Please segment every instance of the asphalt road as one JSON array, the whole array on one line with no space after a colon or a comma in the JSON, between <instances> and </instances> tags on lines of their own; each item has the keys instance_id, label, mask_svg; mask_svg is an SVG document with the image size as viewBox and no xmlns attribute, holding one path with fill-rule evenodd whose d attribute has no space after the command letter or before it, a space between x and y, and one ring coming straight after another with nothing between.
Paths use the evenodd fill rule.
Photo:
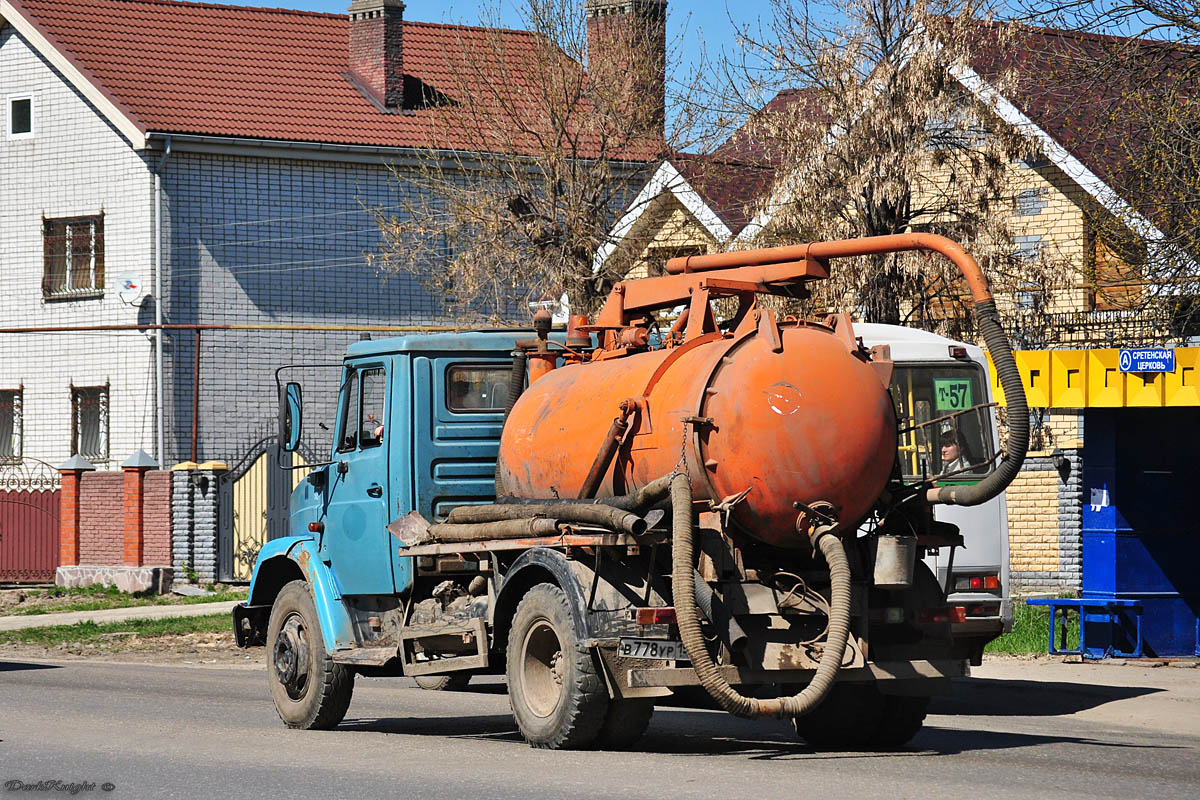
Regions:
<instances>
[{"instance_id":1,"label":"asphalt road","mask_svg":"<svg viewBox=\"0 0 1200 800\"><path fill-rule=\"evenodd\" d=\"M774 798L779 797L1004 798L1081 796L1135 798L1200 796L1199 670L1108 668L1034 675L1018 666L963 681L954 698L943 698L910 748L898 753L816 753L799 743L784 722L744 722L716 712L660 709L636 752L548 752L529 749L514 730L502 684L494 682L460 693L426 693L404 679L359 679L347 720L334 732L290 731L280 725L268 697L262 668L243 669L85 662L43 663L6 661L0 650L0 796L43 797L45 792L12 790L12 781L54 780L95 784L75 796L143 798L541 798Z\"/></svg>"}]
</instances>

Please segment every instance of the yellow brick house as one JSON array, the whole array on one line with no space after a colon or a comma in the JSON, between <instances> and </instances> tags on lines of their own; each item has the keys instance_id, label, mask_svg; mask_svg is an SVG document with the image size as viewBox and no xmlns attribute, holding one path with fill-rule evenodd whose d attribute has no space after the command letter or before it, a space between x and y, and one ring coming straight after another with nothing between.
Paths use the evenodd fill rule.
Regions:
<instances>
[{"instance_id":1,"label":"yellow brick house","mask_svg":"<svg viewBox=\"0 0 1200 800\"><path fill-rule=\"evenodd\" d=\"M1015 126L1032 144L1036 155L1009 165L1011 230L1018 250L1070 264L1075 278L1050 298L1041 298L1039 286L999 299L1015 321L1038 305L1039 325L1016 325L1020 361L1030 397L1035 438L1024 470L1008 491L1011 577L1018 592L1080 591L1086 517L1100 517L1135 493L1116 490L1146 483L1138 475L1170 473L1162 485L1173 491L1198 474L1164 447L1124 447L1136 430L1155 429L1157 436L1200 429L1200 398L1195 387L1198 348L1190 348L1187 330L1172 330L1164 321L1129 306L1139 288L1123 281L1119 254L1126 245L1112 242L1092 222L1104 213L1128 222L1133 238L1160 235L1151 219L1125 202L1106 180L1120 166L1110 163L1111 153L1071 126L1071 115L1056 113L1053 93L1033 79L1021 82L1024 89L1010 97L1001 95L988 80L1003 66L987 53L974 64L954 69L951 76L966 94L986 102L995 112L995 124ZM595 255L595 268L635 275L656 272L667 257L750 247L757 241L770 241L773 215L786 199L772 194L778 169L768 149L751 141L743 128L710 155L681 155L663 162L614 227L609 240ZM1070 45L1093 49L1119 45L1123 40L1024 28L1024 46L1039 57L1024 56L1028 70L1040 70L1062 37L1073 37ZM1121 347L1174 344L1174 372L1126 373L1119 364ZM765 110L807 100L802 89L776 96ZM1129 535L1154 535L1158 528L1126 520ZM1085 429L1097 430L1094 447L1085 444ZM1136 500L1128 500L1129 513L1137 517Z\"/></svg>"}]
</instances>

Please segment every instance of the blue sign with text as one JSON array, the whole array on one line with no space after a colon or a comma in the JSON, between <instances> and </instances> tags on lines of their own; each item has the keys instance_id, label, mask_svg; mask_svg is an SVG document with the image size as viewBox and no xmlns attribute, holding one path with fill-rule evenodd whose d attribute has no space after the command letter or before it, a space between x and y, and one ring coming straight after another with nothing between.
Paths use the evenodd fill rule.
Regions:
<instances>
[{"instance_id":1,"label":"blue sign with text","mask_svg":"<svg viewBox=\"0 0 1200 800\"><path fill-rule=\"evenodd\" d=\"M1173 373L1175 369L1175 354L1173 349L1167 348L1125 349L1120 349L1119 362L1120 371L1124 373L1131 372L1160 372Z\"/></svg>"}]
</instances>

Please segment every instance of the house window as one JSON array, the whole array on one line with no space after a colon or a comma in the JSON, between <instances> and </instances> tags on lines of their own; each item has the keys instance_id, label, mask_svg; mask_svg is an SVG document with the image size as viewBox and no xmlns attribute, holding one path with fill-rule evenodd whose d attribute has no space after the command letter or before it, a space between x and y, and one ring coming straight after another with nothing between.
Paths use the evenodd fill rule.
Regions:
<instances>
[{"instance_id":1,"label":"house window","mask_svg":"<svg viewBox=\"0 0 1200 800\"><path fill-rule=\"evenodd\" d=\"M103 386L83 387L71 387L72 412L71 447L72 456L77 454L94 463L107 461L109 450L109 388L107 384Z\"/></svg>"},{"instance_id":2,"label":"house window","mask_svg":"<svg viewBox=\"0 0 1200 800\"><path fill-rule=\"evenodd\" d=\"M43 219L43 242L44 256L43 297L50 298L96 297L102 295L104 287L103 215L70 218Z\"/></svg>"},{"instance_id":3,"label":"house window","mask_svg":"<svg viewBox=\"0 0 1200 800\"><path fill-rule=\"evenodd\" d=\"M23 423L22 412L23 388L12 390L0 390L0 463L16 462L22 460L22 443Z\"/></svg>"},{"instance_id":4,"label":"house window","mask_svg":"<svg viewBox=\"0 0 1200 800\"><path fill-rule=\"evenodd\" d=\"M25 138L33 136L33 107L32 98L28 96L22 97L10 97L8 104L8 138Z\"/></svg>"},{"instance_id":5,"label":"house window","mask_svg":"<svg viewBox=\"0 0 1200 800\"><path fill-rule=\"evenodd\" d=\"M1019 216L1031 216L1039 214L1041 210L1048 206L1048 202L1045 198L1043 190L1034 188L1020 191L1014 198L1014 215Z\"/></svg>"}]
</instances>

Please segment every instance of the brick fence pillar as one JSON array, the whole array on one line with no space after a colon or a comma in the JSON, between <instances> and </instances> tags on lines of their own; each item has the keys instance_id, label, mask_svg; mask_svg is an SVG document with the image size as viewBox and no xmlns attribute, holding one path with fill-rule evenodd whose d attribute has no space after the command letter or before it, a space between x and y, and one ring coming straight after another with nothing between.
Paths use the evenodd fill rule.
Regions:
<instances>
[{"instance_id":1,"label":"brick fence pillar","mask_svg":"<svg viewBox=\"0 0 1200 800\"><path fill-rule=\"evenodd\" d=\"M59 566L74 566L80 563L80 486L82 473L86 471L94 471L95 467L79 455L75 455L57 468L61 475L60 514L60 547Z\"/></svg>"},{"instance_id":2,"label":"brick fence pillar","mask_svg":"<svg viewBox=\"0 0 1200 800\"><path fill-rule=\"evenodd\" d=\"M123 558L124 564L128 566L142 566L144 559L144 516L145 474L148 470L158 468L157 462L140 449L121 465L124 473L123 488L123 515L124 519Z\"/></svg>"}]
</instances>

